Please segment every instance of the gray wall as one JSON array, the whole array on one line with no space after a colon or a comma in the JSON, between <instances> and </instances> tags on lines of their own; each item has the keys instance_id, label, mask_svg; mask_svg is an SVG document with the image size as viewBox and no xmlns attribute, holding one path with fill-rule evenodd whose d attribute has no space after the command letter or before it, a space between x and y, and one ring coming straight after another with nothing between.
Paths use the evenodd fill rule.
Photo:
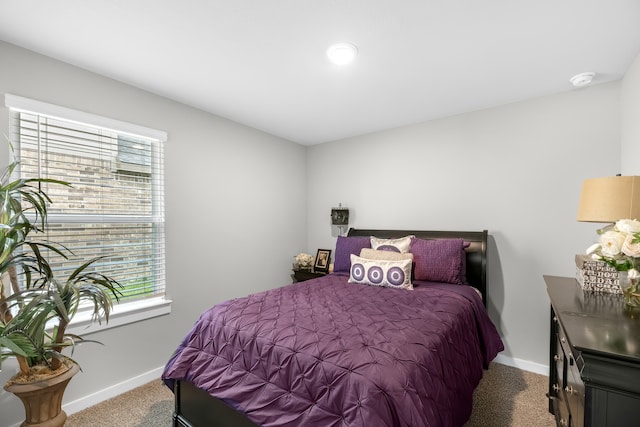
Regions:
<instances>
[{"instance_id":1,"label":"gray wall","mask_svg":"<svg viewBox=\"0 0 640 427\"><path fill-rule=\"evenodd\" d=\"M77 348L74 356L85 370L73 379L65 396L65 404L163 366L202 310L226 299L282 285L288 283L293 255L306 248L306 147L286 141L31 52L0 42L0 94L9 93L166 131L170 137L165 147L167 264L167 292L173 303L172 314L95 334L90 337L104 343L104 347L88 344ZM10 426L23 419L23 409L18 400L2 390L0 394L0 427ZM0 166L7 164L8 150L4 135L8 135L8 113L3 100L0 109ZM0 376L0 384L4 384L14 371L8 362Z\"/></svg>"},{"instance_id":2,"label":"gray wall","mask_svg":"<svg viewBox=\"0 0 640 427\"><path fill-rule=\"evenodd\" d=\"M341 202L350 208L351 226L365 228L489 230L491 238L488 257L488 309L505 342L503 361L532 370L547 371L549 306L542 274L574 276L575 272L574 254L583 252L595 238L596 225L575 222L582 179L615 174L620 170L620 84L616 82L476 112L311 147L309 151L308 241L311 247L331 247L335 244L328 231L330 208Z\"/></svg>"},{"instance_id":3,"label":"gray wall","mask_svg":"<svg viewBox=\"0 0 640 427\"><path fill-rule=\"evenodd\" d=\"M621 173L624 175L640 175L640 53L628 70L622 82L621 99L621 134Z\"/></svg>"}]
</instances>

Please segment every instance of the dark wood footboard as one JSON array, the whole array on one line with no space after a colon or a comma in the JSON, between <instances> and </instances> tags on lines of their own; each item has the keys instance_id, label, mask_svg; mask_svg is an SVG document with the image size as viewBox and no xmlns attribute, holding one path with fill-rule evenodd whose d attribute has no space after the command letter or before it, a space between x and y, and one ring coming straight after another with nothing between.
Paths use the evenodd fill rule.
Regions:
<instances>
[{"instance_id":1,"label":"dark wood footboard","mask_svg":"<svg viewBox=\"0 0 640 427\"><path fill-rule=\"evenodd\" d=\"M173 417L173 427L257 427L257 425L251 421L243 414L239 412L220 400L210 395L206 392L185 381L175 381L174 387L175 401L175 409Z\"/></svg>"}]
</instances>

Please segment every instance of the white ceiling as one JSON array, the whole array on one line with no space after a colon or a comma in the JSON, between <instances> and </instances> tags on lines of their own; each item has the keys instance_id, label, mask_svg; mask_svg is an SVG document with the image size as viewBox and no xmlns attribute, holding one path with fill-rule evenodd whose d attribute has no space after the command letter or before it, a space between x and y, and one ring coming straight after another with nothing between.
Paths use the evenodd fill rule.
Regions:
<instances>
[{"instance_id":1,"label":"white ceiling","mask_svg":"<svg viewBox=\"0 0 640 427\"><path fill-rule=\"evenodd\" d=\"M640 0L210 0L0 0L0 39L302 144L314 144L575 89L567 81L575 74L587 71L598 72L594 84L620 79L640 51ZM357 62L341 67L329 63L324 53L332 42L351 42L359 47Z\"/></svg>"}]
</instances>

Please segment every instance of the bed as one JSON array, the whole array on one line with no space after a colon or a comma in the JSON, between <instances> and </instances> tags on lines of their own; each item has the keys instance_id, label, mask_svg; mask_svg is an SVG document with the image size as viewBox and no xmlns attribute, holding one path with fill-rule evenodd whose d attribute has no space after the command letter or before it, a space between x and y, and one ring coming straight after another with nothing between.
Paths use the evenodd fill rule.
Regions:
<instances>
[{"instance_id":1,"label":"bed","mask_svg":"<svg viewBox=\"0 0 640 427\"><path fill-rule=\"evenodd\" d=\"M486 264L487 232L383 230L351 229L346 237L338 237L335 254L335 273L217 304L204 312L167 363L161 378L175 395L174 426L232 426L236 427L275 426L463 426L471 414L474 390L491 361L505 347L486 311ZM415 258L411 261L411 290L351 282L359 280L356 266L367 265L367 278L385 261L374 261L370 267L358 253L371 236L390 242L412 235L411 253L416 242ZM453 279L449 279L449 269L440 269L438 280L461 280L468 285L431 280L430 271L439 271L433 262L447 264L437 257L428 259L434 246L444 247L453 242L461 242L462 256L450 265L461 268ZM390 260L385 272L390 279L397 262ZM424 262L431 270L418 270Z\"/></svg>"}]
</instances>

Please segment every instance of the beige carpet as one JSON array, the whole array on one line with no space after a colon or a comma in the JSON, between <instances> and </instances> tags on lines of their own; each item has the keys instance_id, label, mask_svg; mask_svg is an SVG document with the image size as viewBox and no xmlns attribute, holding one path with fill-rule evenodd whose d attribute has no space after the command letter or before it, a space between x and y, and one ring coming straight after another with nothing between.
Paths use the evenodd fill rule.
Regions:
<instances>
[{"instance_id":1,"label":"beige carpet","mask_svg":"<svg viewBox=\"0 0 640 427\"><path fill-rule=\"evenodd\" d=\"M464 427L551 427L555 425L553 416L549 414L546 396L547 388L547 377L494 363L485 374L474 395L474 409L470 420ZM168 427L172 424L173 394L158 380L72 415L67 420L66 427Z\"/></svg>"},{"instance_id":2,"label":"beige carpet","mask_svg":"<svg viewBox=\"0 0 640 427\"><path fill-rule=\"evenodd\" d=\"M548 377L540 375L499 364L493 363L485 373L482 380L474 392L474 407L470 420L464 427L499 427L503 426L520 427L551 427L556 425L554 417L548 411L548 402L546 395L548 388Z\"/></svg>"}]
</instances>

